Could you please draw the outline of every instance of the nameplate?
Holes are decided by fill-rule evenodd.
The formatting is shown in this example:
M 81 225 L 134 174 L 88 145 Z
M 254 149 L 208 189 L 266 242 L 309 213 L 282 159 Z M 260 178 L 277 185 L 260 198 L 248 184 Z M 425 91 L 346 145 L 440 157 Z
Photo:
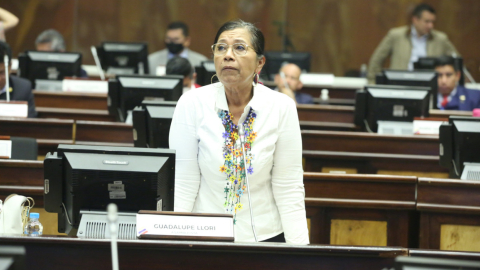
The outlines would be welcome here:
M 64 79 L 62 85 L 62 90 L 68 92 L 74 92 L 95 93 L 108 93 L 108 81 L 94 80 L 78 80 Z
M 333 74 L 324 74 L 306 73 L 302 73 L 299 78 L 301 82 L 305 85 L 309 85 L 316 86 L 314 85 L 323 86 L 329 86 L 333 85 L 334 81 L 334 77 L 335 78 Z
M 208 214 L 190 213 L 168 212 L 146 211 L 141 210 L 137 215 L 137 238 L 144 238 L 170 239 L 179 240 L 219 241 L 234 241 L 234 231 L 233 216 L 226 214 Z
M 438 135 L 439 133 L 439 129 L 441 125 L 444 121 L 432 120 L 414 120 L 413 122 L 413 126 L 414 134 L 417 135 Z
M 5 158 L 11 159 L 11 154 L 12 142 L 11 140 L 0 140 L 0 157 Z
M 19 117 L 24 118 L 28 117 L 28 103 L 25 101 L 12 101 L 8 102 L 4 101 L 0 101 L 0 116 L 5 117 Z

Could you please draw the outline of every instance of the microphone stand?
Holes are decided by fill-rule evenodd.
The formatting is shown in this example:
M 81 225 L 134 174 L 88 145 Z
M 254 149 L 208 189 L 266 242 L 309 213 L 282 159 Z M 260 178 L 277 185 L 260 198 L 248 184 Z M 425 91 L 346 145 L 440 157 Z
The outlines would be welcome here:
M 247 166 L 245 155 L 246 154 L 244 144 L 244 133 L 245 135 L 243 124 L 240 124 L 238 128 L 240 142 L 242 149 L 244 164 L 245 177 L 247 189 L 249 204 L 251 220 L 251 224 L 255 242 L 258 242 L 254 221 L 253 212 L 251 201 L 251 197 L 250 192 L 248 174 L 246 166 Z
M 110 203 L 107 207 L 107 217 L 109 224 L 110 233 L 111 241 L 111 245 L 112 265 L 112 269 L 115 270 L 119 270 L 118 254 L 117 243 L 117 223 L 118 217 L 117 208 L 116 204 L 112 203 Z
M 9 82 L 9 69 L 8 71 L 9 63 L 9 59 L 7 55 L 5 53 L 4 59 L 5 71 L 6 83 L 5 87 L 6 91 L 6 102 L 10 102 Z

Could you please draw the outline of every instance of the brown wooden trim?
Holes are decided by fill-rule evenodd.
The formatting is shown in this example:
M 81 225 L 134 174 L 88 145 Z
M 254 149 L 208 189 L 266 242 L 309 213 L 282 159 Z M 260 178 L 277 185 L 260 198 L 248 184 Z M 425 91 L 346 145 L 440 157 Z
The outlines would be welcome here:
M 328 181 L 332 180 L 339 181 L 359 181 L 366 182 L 364 181 L 371 182 L 381 182 L 396 183 L 415 184 L 417 180 L 417 177 L 411 176 L 404 176 L 382 175 L 370 174 L 362 175 L 356 174 L 358 175 L 340 174 L 320 173 L 316 173 L 304 172 L 304 179 L 311 179 L 319 181 Z
M 364 208 L 385 209 L 402 210 L 411 209 L 415 209 L 415 202 L 401 201 L 370 200 L 347 199 L 319 198 L 310 198 L 306 197 L 305 200 L 305 205 L 308 206 L 336 207 L 357 208 Z
M 480 207 L 464 205 L 459 205 L 437 204 L 433 204 L 417 202 L 417 210 L 421 211 L 440 212 L 444 213 L 465 214 L 472 214 L 476 215 L 480 214 Z
M 8 102 L 4 100 L 0 100 L 0 103 L 5 104 L 23 104 L 28 105 L 28 102 L 26 101 L 10 101 Z
M 6 136 L 2 135 L 1 137 L 0 135 L 0 140 L 10 140 L 10 136 Z
M 183 240 L 202 241 L 206 241 L 225 242 L 234 242 L 234 237 L 217 237 L 197 236 L 177 236 L 157 235 L 147 235 L 143 234 L 138 237 L 138 238 L 143 239 L 154 239 L 175 240 Z
M 6 156 L 0 156 L 0 159 L 10 159 L 10 157 Z

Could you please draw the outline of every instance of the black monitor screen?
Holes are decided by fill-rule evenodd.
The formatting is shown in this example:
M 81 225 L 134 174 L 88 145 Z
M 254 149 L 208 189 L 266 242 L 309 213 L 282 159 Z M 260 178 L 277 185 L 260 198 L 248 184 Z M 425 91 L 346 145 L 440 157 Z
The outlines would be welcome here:
M 78 77 L 81 75 L 82 53 L 53 52 L 33 51 L 27 51 L 23 54 L 19 55 L 19 76 L 25 78 L 32 82 L 32 87 L 36 89 L 36 80 L 43 80 L 60 81 L 64 79 L 64 77 Z
M 293 63 L 299 66 L 302 72 L 309 72 L 310 70 L 311 54 L 308 52 L 277 52 L 272 51 L 268 52 L 265 52 L 266 61 L 264 66 L 262 70 L 262 77 L 268 80 L 274 80 L 274 76 L 279 73 L 280 68 L 287 63 Z
M 45 194 L 45 209 L 49 212 L 59 213 L 59 232 L 67 232 L 78 227 L 80 220 L 80 210 L 99 211 L 104 211 L 109 203 L 116 203 L 120 212 L 136 212 L 140 210 L 173 211 L 174 193 L 175 151 L 166 149 L 155 149 L 124 147 L 90 146 L 73 145 L 59 145 L 57 151 L 54 155 L 48 154 L 44 162 L 44 173 L 46 181 L 45 185 L 49 192 Z
M 453 159 L 455 163 L 457 171 L 460 177 L 461 173 L 462 174 L 465 162 L 480 163 L 480 118 L 476 121 L 471 121 L 453 120 Z
M 202 86 L 209 85 L 209 84 L 217 82 L 219 80 L 216 77 L 212 78 L 216 73 L 215 66 L 213 61 L 203 61 L 200 66 L 194 68 L 197 74 L 197 76 L 196 83 Z
M 414 89 L 401 89 L 401 87 L 377 86 L 365 86 L 366 91 L 357 93 L 357 98 L 355 108 L 355 121 L 357 125 L 363 126 L 366 122 L 371 130 L 377 132 L 377 121 L 390 121 L 413 122 L 414 117 L 425 117 L 429 115 L 429 88 L 418 87 Z
M 414 257 L 398 256 L 395 260 L 395 270 L 480 270 L 480 265 L 477 261 L 459 260 L 452 259 L 434 258 L 418 257 Z
M 431 94 L 431 100 L 432 104 L 431 108 L 437 108 L 437 90 L 438 86 L 437 75 L 435 71 L 414 71 L 392 70 L 383 70 L 380 76 L 376 76 L 376 84 L 394 85 L 413 86 L 418 86 L 429 87 L 432 89 Z
M 103 69 L 107 71 L 107 73 L 120 75 L 149 74 L 148 55 L 148 47 L 147 43 L 133 43 L 111 42 L 104 42 L 96 49 Z
M 141 106 L 134 109 L 133 114 L 133 121 L 134 135 L 134 143 L 135 147 L 167 148 L 169 148 L 169 136 L 170 128 L 176 104 L 176 102 L 160 101 L 143 101 Z
M 183 76 L 177 75 L 169 75 L 165 76 L 117 76 L 117 78 L 109 82 L 109 98 L 110 102 L 109 109 L 112 114 L 118 115 L 120 121 L 125 121 L 128 111 L 133 109 L 141 104 L 144 99 L 160 99 L 166 101 L 178 101 L 183 92 Z

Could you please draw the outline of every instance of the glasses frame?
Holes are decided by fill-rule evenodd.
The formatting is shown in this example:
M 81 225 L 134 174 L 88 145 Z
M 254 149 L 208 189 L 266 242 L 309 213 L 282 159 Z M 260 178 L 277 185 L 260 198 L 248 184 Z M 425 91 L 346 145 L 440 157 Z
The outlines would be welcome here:
M 212 45 L 211 46 L 212 53 L 215 55 L 217 55 L 221 56 L 226 54 L 231 47 L 235 55 L 240 56 L 244 56 L 248 53 L 248 49 L 251 48 L 253 49 L 253 47 L 245 43 L 236 43 L 229 45 L 225 43 L 221 42 L 223 43 L 216 43 Z M 219 45 L 220 44 L 225 44 L 223 45 L 227 46 L 227 50 L 222 54 L 216 54 L 215 51 L 215 46 Z M 234 45 L 238 45 L 239 44 L 246 46 L 245 54 L 238 54 L 233 48 Z

